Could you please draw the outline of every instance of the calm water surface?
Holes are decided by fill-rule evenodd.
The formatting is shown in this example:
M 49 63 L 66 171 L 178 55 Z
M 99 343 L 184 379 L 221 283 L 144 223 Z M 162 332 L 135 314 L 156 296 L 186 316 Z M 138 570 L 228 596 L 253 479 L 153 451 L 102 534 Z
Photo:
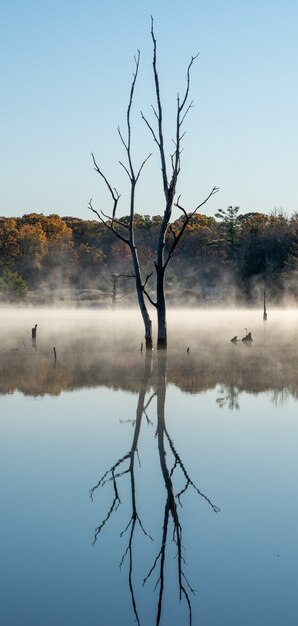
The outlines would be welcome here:
M 265 326 L 259 311 L 218 311 L 171 313 L 169 320 L 170 347 L 167 356 L 154 352 L 151 358 L 141 353 L 142 329 L 137 315 L 74 311 L 1 311 L 0 316 L 0 376 L 1 585 L 0 622 L 6 626 L 96 626 L 130 626 L 138 622 L 144 626 L 189 624 L 191 610 L 193 625 L 211 626 L 296 625 L 298 620 L 298 501 L 297 497 L 298 385 L 298 312 L 272 311 Z M 231 344 L 230 337 L 245 335 L 244 327 L 252 331 L 253 345 Z M 31 346 L 31 326 L 38 322 L 37 346 Z

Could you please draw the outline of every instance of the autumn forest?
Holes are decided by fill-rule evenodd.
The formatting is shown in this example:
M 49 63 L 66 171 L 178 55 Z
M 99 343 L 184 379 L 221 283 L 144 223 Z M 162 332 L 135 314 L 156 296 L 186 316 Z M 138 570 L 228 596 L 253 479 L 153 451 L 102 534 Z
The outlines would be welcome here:
M 265 287 L 269 297 L 276 303 L 282 303 L 287 297 L 294 301 L 298 296 L 297 278 L 298 258 L 298 212 L 289 218 L 281 209 L 269 215 L 258 212 L 242 214 L 239 207 L 229 207 L 225 210 L 221 209 L 212 217 L 201 214 L 193 215 L 168 269 L 166 286 L 167 298 L 171 303 L 196 305 L 232 301 L 253 305 L 261 298 Z M 46 303 L 55 297 L 62 300 L 69 294 L 70 299 L 102 305 L 110 305 L 112 291 L 120 305 L 134 302 L 134 282 L 129 248 L 108 229 L 105 224 L 98 221 L 33 213 L 14 218 L 0 217 L 0 296 L 2 302 L 24 301 Z M 142 274 L 147 276 L 154 271 L 155 249 L 161 217 L 135 215 L 135 236 Z M 171 239 L 179 229 L 180 223 L 178 219 L 169 226 L 166 243 L 171 244 Z M 123 225 L 129 220 L 124 217 L 120 219 Z M 148 292 L 151 287 L 148 279 Z

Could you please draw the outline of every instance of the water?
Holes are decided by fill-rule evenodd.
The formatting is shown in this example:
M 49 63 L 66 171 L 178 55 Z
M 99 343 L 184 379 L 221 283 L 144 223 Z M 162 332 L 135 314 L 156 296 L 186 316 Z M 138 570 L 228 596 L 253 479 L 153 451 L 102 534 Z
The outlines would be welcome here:
M 171 313 L 169 317 L 170 346 L 167 356 L 154 352 L 151 359 L 141 353 L 142 329 L 138 315 L 91 311 L 28 311 L 1 311 L 0 344 L 1 592 L 0 619 L 5 626 L 132 625 L 138 619 L 143 626 L 154 626 L 160 617 L 160 625 L 189 625 L 189 603 L 192 611 L 192 623 L 207 626 L 296 625 L 298 616 L 296 584 L 298 572 L 297 434 L 297 355 L 298 314 L 294 311 L 272 311 L 264 325 L 260 311 L 199 311 Z M 230 337 L 245 335 L 244 326 L 252 332 L 253 345 L 231 344 Z M 38 323 L 36 349 L 31 344 L 31 327 Z M 191 593 L 185 578 L 197 594 Z M 106 484 L 96 487 L 102 477 Z M 181 491 L 180 503 L 174 496 Z

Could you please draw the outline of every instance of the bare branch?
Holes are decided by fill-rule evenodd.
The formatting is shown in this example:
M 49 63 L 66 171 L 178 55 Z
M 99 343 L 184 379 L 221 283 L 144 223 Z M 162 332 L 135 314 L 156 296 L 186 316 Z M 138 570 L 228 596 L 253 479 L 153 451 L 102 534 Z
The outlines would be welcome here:
M 143 283 L 143 287 L 144 289 L 148 281 L 153 274 L 153 272 L 149 273 L 151 274 L 147 274 L 144 284 Z
M 153 539 L 145 529 L 137 510 L 135 475 L 135 458 L 138 457 L 138 443 L 144 411 L 145 399 L 151 373 L 151 360 L 147 354 L 146 359 L 143 378 L 139 393 L 138 403 L 136 411 L 136 418 L 134 421 L 134 432 L 130 451 L 117 461 L 114 464 L 110 469 L 105 472 L 94 487 L 90 490 L 91 498 L 96 488 L 112 480 L 114 487 L 114 499 L 108 513 L 101 524 L 97 528 L 95 532 L 95 542 L 98 535 L 109 520 L 113 512 L 117 507 L 120 502 L 117 486 L 117 479 L 124 475 L 129 473 L 130 477 L 131 501 L 131 516 L 126 526 L 119 536 L 123 537 L 129 530 L 128 544 L 121 559 L 120 568 L 121 568 L 126 557 L 128 557 L 128 575 L 129 587 L 133 611 L 137 623 L 140 624 L 135 595 L 133 578 L 134 564 L 134 557 L 133 553 L 135 530 L 138 524 L 146 538 Z M 121 472 L 122 464 L 129 460 L 129 467 Z M 146 405 L 147 407 L 152 399 L 152 395 Z
M 153 426 L 153 422 L 150 419 L 145 409 L 144 408 L 143 412 L 145 416 L 148 426 Z
M 137 514 L 137 519 L 142 530 L 145 536 L 149 538 L 151 541 L 155 541 L 154 540 L 150 534 L 146 531 L 141 521 L 141 520 Z
M 190 484 L 193 488 L 202 498 L 206 500 L 213 510 L 216 513 L 220 511 L 220 508 L 213 504 L 209 498 L 202 492 L 198 488 L 193 482 L 189 476 L 183 463 L 180 456 L 176 450 L 173 442 L 168 433 L 167 429 L 165 427 L 165 433 L 170 446 L 170 448 L 174 457 L 182 471 L 183 474 L 186 480 L 186 486 L 175 496 L 179 500 L 182 495 L 187 489 Z
M 142 111 L 141 112 L 141 117 L 149 129 L 152 135 L 154 140 L 158 146 L 159 148 L 160 146 L 160 144 L 158 140 L 154 130 L 152 126 L 150 124 L 147 119 L 144 115 Z
M 154 397 L 156 397 L 156 392 L 152 393 L 149 399 L 144 407 L 144 411 L 147 410 L 147 409 Z
M 185 230 L 191 219 L 202 206 L 215 194 L 219 191 L 219 187 L 214 187 L 211 191 L 207 196 L 192 212 L 188 213 L 186 211 L 180 204 L 180 196 L 179 196 L 175 206 L 181 210 L 185 218 L 183 223 L 179 232 L 175 237 L 171 247 L 170 248 L 167 258 L 164 263 L 164 268 L 165 270 L 177 246 L 183 235 Z
M 115 472 L 116 468 L 120 466 L 123 463 L 130 457 L 130 453 L 127 453 L 120 459 L 109 469 L 108 469 L 94 486 L 89 490 L 91 500 L 93 500 L 93 496 L 95 491 L 100 487 L 103 486 L 103 483 L 106 482 L 106 478 L 111 472 L 112 476 L 116 473 Z
M 128 146 L 124 139 L 121 131 L 120 126 L 118 126 L 117 129 L 118 134 L 123 145 L 126 151 L 128 150 Z
M 95 157 L 93 153 L 91 153 L 94 165 L 94 167 L 95 171 L 99 174 L 104 181 L 108 189 L 113 200 L 112 222 L 111 229 L 114 233 L 113 228 L 113 221 L 115 218 L 118 203 L 120 196 L 117 191 L 115 187 L 113 188 L 97 163 Z M 91 201 L 90 200 L 89 207 L 99 218 L 104 224 L 105 222 L 100 217 L 99 213 L 95 210 L 93 209 Z M 115 233 L 116 235 L 116 230 Z
M 151 107 L 156 118 L 158 121 L 158 115 L 156 110 L 154 106 L 152 104 Z
M 132 180 L 131 178 L 131 174 L 128 169 L 123 163 L 123 162 L 119 160 L 119 163 L 123 168 L 127 174 L 130 180 Z
M 140 58 L 140 50 L 137 51 L 137 56 L 134 57 L 135 63 L 135 71 L 133 75 L 133 78 L 130 91 L 129 101 L 126 114 L 127 130 L 127 141 L 125 141 L 121 132 L 120 127 L 118 127 L 118 133 L 126 151 L 129 167 L 127 168 L 123 166 L 127 172 L 129 176 L 132 183 L 135 181 L 134 169 L 133 167 L 131 153 L 131 123 L 130 118 L 131 110 L 134 94 L 136 82 L 138 74 Z M 132 190 L 132 198 L 134 195 L 133 188 Z
M 152 305 L 156 308 L 157 308 L 157 302 L 156 302 L 152 299 L 150 295 L 145 288 L 144 290 L 143 288 L 143 292 L 144 294 Z
M 119 220 L 110 216 L 109 216 L 102 211 L 101 212 L 101 213 L 105 218 L 118 225 L 124 228 L 128 228 L 128 225 L 123 222 L 122 222 Z M 95 211 L 97 214 L 97 215 L 99 214 Z M 89 207 L 90 209 L 90 206 Z
M 97 163 L 94 155 L 92 151 L 91 154 L 94 166 L 95 171 L 101 176 L 109 190 L 112 197 L 114 201 L 114 203 L 117 203 L 120 197 L 115 188 L 112 188 L 108 180 Z
M 120 537 L 121 537 L 126 533 L 133 522 L 133 515 L 132 515 L 127 525 L 124 530 L 120 533 Z
M 194 62 L 198 57 L 199 56 L 199 52 L 194 56 L 192 56 L 187 69 L 186 84 L 186 88 L 185 92 L 184 97 L 180 106 L 180 111 L 181 113 L 185 105 L 189 94 L 190 82 L 190 71 L 192 66 Z
M 152 153 L 150 153 L 143 161 L 138 171 L 136 178 L 136 182 L 137 182 L 144 167 L 147 162 L 152 155 Z
M 174 240 L 176 240 L 176 233 L 174 229 L 170 223 L 169 225 L 169 229 L 171 233 L 173 236 Z
M 157 70 L 157 45 L 155 36 L 154 31 L 154 26 L 153 19 L 151 16 L 151 35 L 153 43 L 153 69 L 155 85 L 155 91 L 157 103 L 157 111 L 158 135 L 159 139 L 158 142 L 160 154 L 162 175 L 165 197 L 168 198 L 169 190 L 168 180 L 167 175 L 167 170 L 164 146 L 163 129 L 163 115 L 161 101 L 160 91 L 159 78 Z
M 215 186 L 214 186 L 211 191 L 208 195 L 195 209 L 192 213 L 193 216 L 203 205 L 207 203 L 207 202 L 210 198 L 212 196 L 219 192 L 220 188 Z
M 175 155 L 175 151 L 174 153 L 170 155 L 171 163 L 172 167 L 172 171 L 174 171 L 175 163 L 174 159 Z
M 120 570 L 121 570 L 123 563 L 128 553 L 129 549 L 129 545 L 128 545 L 121 559 L 119 566 Z
M 189 595 L 183 585 L 181 585 L 180 590 L 180 600 L 182 595 L 184 595 L 185 598 L 188 606 L 189 616 L 189 626 L 192 626 L 192 609 L 190 600 Z
M 163 548 L 161 548 L 153 563 L 153 564 L 148 573 L 143 580 L 142 586 L 144 586 L 146 583 L 148 579 L 149 579 L 155 568 L 161 555 L 162 549 Z
M 92 204 L 92 200 L 91 198 L 88 204 L 88 207 L 92 212 L 96 214 L 98 218 L 104 225 L 107 229 L 114 233 L 114 235 L 124 243 L 130 247 L 131 247 L 130 241 L 122 235 L 114 228 L 113 223 L 115 220 L 114 221 L 112 217 L 111 224 L 110 224 L 104 220 L 103 219 L 100 214 L 97 210 L 93 208 Z
M 184 572 L 182 572 L 182 576 L 186 582 L 186 583 L 190 590 L 193 595 L 195 595 L 196 592 L 195 589 L 192 588 Z M 183 559 L 184 563 L 186 563 L 184 557 Z
M 95 533 L 93 542 L 93 546 L 94 546 L 97 540 L 97 538 L 103 528 L 110 518 L 113 512 L 117 510 L 121 502 L 119 496 L 118 492 L 117 485 L 114 475 L 113 474 L 114 494 L 114 498 L 111 506 L 109 511 L 107 515 L 101 523 L 95 530 Z
M 185 119 L 190 110 L 190 109 L 194 107 L 193 100 L 188 106 L 185 111 L 179 122 L 179 126 L 181 127 L 182 126 Z M 185 134 L 185 132 L 180 136 L 180 140 L 182 139 Z

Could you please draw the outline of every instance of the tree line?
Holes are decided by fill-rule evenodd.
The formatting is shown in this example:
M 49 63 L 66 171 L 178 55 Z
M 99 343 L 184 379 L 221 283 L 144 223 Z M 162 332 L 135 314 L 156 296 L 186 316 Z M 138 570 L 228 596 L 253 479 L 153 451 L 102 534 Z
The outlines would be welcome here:
M 220 209 L 213 217 L 202 214 L 192 215 L 169 267 L 166 290 L 168 299 L 183 304 L 187 300 L 193 304 L 233 300 L 253 304 L 265 288 L 273 302 L 281 302 L 285 296 L 298 299 L 297 277 L 298 259 L 298 212 L 289 217 L 282 211 L 274 211 L 270 215 L 259 212 L 241 213 L 239 207 L 229 207 L 225 210 Z M 98 221 L 31 213 L 19 218 L 0 217 L 0 292 L 2 301 L 29 298 L 31 293 L 45 286 L 49 292 L 68 287 L 75 289 L 97 289 L 108 296 L 112 291 L 113 276 L 119 276 L 117 287 L 117 297 L 133 298 L 135 291 L 133 280 L 129 280 L 133 270 L 130 252 L 126 244 L 115 237 L 107 227 Z M 135 241 L 142 270 L 148 277 L 154 270 L 156 243 L 159 234 L 162 217 L 135 214 Z M 169 223 L 165 245 L 166 254 L 171 248 L 173 237 L 181 229 L 181 218 Z M 128 216 L 120 218 L 123 224 L 129 224 Z M 146 287 L 150 291 L 152 276 Z

